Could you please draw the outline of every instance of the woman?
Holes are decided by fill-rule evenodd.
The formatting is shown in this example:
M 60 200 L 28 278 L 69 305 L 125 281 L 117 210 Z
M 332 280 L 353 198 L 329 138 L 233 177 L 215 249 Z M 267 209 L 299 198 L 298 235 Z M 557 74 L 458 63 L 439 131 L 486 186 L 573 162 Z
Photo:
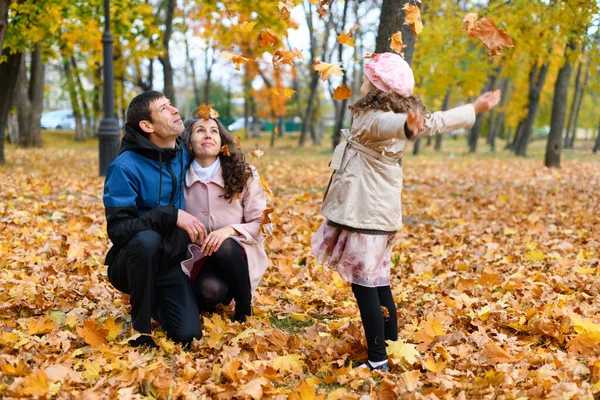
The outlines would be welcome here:
M 204 224 L 207 234 L 203 240 L 188 246 L 189 258 L 182 262 L 182 269 L 192 278 L 194 292 L 200 311 L 214 311 L 217 304 L 228 304 L 233 297 L 235 301 L 235 319 L 242 322 L 252 313 L 252 292 L 258 285 L 267 267 L 267 259 L 260 230 L 262 214 L 266 207 L 266 198 L 256 169 L 244 161 L 244 154 L 236 147 L 234 138 L 217 119 L 194 118 L 185 122 L 184 141 L 194 160 L 186 172 L 185 185 L 185 210 L 196 217 Z

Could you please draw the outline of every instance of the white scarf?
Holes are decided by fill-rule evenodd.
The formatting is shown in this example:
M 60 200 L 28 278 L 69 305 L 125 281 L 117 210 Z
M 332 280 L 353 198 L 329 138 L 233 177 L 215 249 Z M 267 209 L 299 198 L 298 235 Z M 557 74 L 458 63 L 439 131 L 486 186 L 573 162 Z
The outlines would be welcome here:
M 213 179 L 220 167 L 220 159 L 221 158 L 217 157 L 216 161 L 211 165 L 207 167 L 203 167 L 195 160 L 193 161 L 192 166 L 194 170 L 202 182 L 210 181 Z

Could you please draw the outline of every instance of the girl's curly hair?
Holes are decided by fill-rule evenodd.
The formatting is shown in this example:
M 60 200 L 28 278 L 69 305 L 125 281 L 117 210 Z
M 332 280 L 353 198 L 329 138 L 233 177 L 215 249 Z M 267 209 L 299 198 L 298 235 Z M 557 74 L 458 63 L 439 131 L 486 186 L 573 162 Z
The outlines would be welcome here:
M 417 111 L 426 118 L 430 114 L 420 98 L 414 95 L 406 97 L 393 92 L 385 92 L 373 87 L 372 90 L 349 107 L 354 117 L 358 112 L 371 110 L 378 111 L 390 111 L 396 113 L 408 113 L 408 111 Z
M 225 188 L 224 198 L 231 201 L 245 189 L 248 181 L 252 176 L 252 170 L 249 164 L 245 160 L 245 155 L 236 145 L 235 138 L 223 125 L 217 118 L 210 118 L 217 123 L 222 146 L 227 145 L 229 154 L 230 155 L 226 155 L 222 152 L 219 153 Z M 197 121 L 202 120 L 198 116 L 184 121 L 185 129 L 182 138 L 190 154 L 194 157 L 191 141 L 194 126 Z

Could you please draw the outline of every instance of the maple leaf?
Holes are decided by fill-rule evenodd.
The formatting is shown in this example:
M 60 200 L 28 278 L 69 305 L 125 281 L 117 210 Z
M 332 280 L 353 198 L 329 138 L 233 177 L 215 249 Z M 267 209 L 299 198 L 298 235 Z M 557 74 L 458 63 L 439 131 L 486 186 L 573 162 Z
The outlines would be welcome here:
M 488 363 L 510 363 L 518 360 L 512 356 L 505 350 L 499 346 L 492 342 L 485 343 L 485 350 L 488 357 Z
M 488 48 L 488 53 L 490 58 L 496 55 L 502 54 L 503 47 L 514 47 L 512 38 L 502 29 L 498 29 L 492 19 L 484 18 L 475 21 L 477 14 L 470 13 L 463 20 L 463 29 L 466 29 L 470 38 L 478 39 L 482 41 L 484 45 Z
M 437 361 L 436 361 L 434 357 L 431 353 L 423 364 L 423 367 L 432 372 L 437 373 L 441 371 L 445 368 L 446 364 L 443 360 Z
M 304 361 L 301 359 L 301 355 L 295 354 L 288 355 L 282 356 L 276 358 L 272 360 L 272 365 L 275 369 L 281 373 L 290 373 L 300 375 L 303 373 L 303 368 L 305 365 Z
M 340 63 L 332 64 L 322 62 L 318 61 L 312 65 L 312 68 L 318 72 L 319 72 L 322 82 L 328 79 L 332 74 L 338 76 L 343 76 L 344 74 L 340 66 Z
M 290 0 L 286 0 L 284 1 L 279 1 L 278 3 L 278 7 L 283 18 L 284 19 L 289 19 L 291 13 L 294 7 L 294 3 Z
M 234 136 L 234 145 L 237 150 L 241 149 L 241 138 L 237 136 Z
M 108 330 L 108 333 L 106 337 L 107 341 L 112 341 L 117 337 L 121 330 L 123 323 L 116 324 L 114 320 L 110 315 L 105 322 L 104 328 Z
M 274 52 L 273 57 L 273 63 L 275 68 L 279 68 L 280 64 L 294 65 L 294 59 L 298 56 L 297 52 L 286 50 L 279 49 Z
M 270 29 L 266 28 L 263 28 L 260 33 L 258 37 L 259 42 L 261 47 L 274 46 L 277 42 L 277 37 L 275 33 L 275 32 Z
M 393 400 L 397 399 L 399 394 L 399 390 L 396 384 L 388 378 L 384 378 L 381 382 L 377 397 L 378 400 Z
M 240 397 L 246 397 L 250 396 L 255 400 L 259 400 L 263 398 L 263 390 L 262 386 L 269 386 L 269 381 L 263 377 L 253 379 L 247 383 L 239 390 L 238 395 Z
M 288 397 L 289 400 L 324 400 L 324 397 L 322 395 L 316 396 L 316 390 L 315 386 L 309 383 L 308 380 L 304 380 L 292 391 Z
M 253 30 L 253 29 L 257 23 L 253 21 L 251 22 L 245 22 L 239 25 L 239 30 L 244 33 L 248 33 Z
M 404 56 L 404 54 L 403 49 L 407 46 L 403 44 L 402 33 L 403 32 L 399 31 L 392 35 L 391 42 L 390 46 L 393 51 L 403 56 Z
M 339 85 L 334 91 L 333 100 L 343 100 L 348 99 L 352 96 L 352 92 L 350 88 L 349 88 L 343 84 Z
M 420 354 L 417 350 L 415 345 L 409 343 L 405 343 L 399 340 L 398 341 L 386 340 L 387 346 L 388 344 L 387 350 L 388 354 L 393 358 L 399 360 L 403 360 L 412 365 L 420 358 Z
M 355 43 L 351 33 L 349 33 L 341 32 L 337 37 L 337 41 L 341 44 L 343 44 L 354 47 Z
M 89 319 L 85 321 L 83 328 L 78 326 L 77 329 L 78 334 L 83 338 L 86 343 L 95 348 L 100 348 L 106 345 L 106 338 L 109 332 L 108 330 L 99 327 L 98 328 L 94 319 Z
M 264 152 L 262 150 L 258 149 L 253 149 L 255 150 L 251 150 L 249 153 L 252 157 L 259 158 L 263 156 L 264 154 Z
M 8 364 L 0 364 L 0 369 L 5 376 L 23 376 L 27 374 L 27 369 L 25 365 L 21 363 L 18 363 L 15 365 L 11 363 L 6 363 Z
M 226 157 L 230 157 L 231 155 L 228 145 L 225 145 L 221 147 L 220 152 Z
M 29 319 L 28 324 L 28 333 L 31 335 L 36 335 L 49 333 L 53 330 L 58 327 L 58 326 L 53 319 L 48 317 L 42 318 L 33 318 Z
M 212 108 L 215 104 L 209 104 L 203 103 L 198 107 L 197 112 L 199 118 L 205 119 L 218 118 L 219 115 L 217 111 Z
M 592 352 L 597 348 L 599 344 L 597 339 L 593 335 L 589 333 L 584 333 L 576 336 L 567 343 L 567 346 L 569 353 L 576 354 L 580 354 L 585 357 L 591 356 Z
M 224 51 L 223 51 L 219 54 L 223 57 L 227 59 L 231 59 L 234 63 L 236 67 L 236 70 L 240 71 L 241 65 L 242 64 L 246 64 L 249 60 L 249 59 L 240 55 L 236 55 L 230 52 Z
M 221 369 L 221 373 L 232 382 L 236 382 L 240 379 L 236 376 L 236 373 L 241 365 L 241 363 L 238 358 L 224 363 Z
M 20 392 L 21 395 L 38 397 L 42 397 L 46 395 L 50 389 L 50 382 L 46 373 L 42 370 L 37 373 L 33 373 L 25 377 L 23 381 L 23 388 Z
M 296 92 L 296 91 L 290 88 L 283 88 L 283 91 L 276 87 L 272 87 L 271 91 L 274 95 L 280 97 L 285 100 L 290 99 Z
M 404 25 L 412 25 L 411 28 L 414 35 L 417 36 L 423 31 L 423 25 L 421 20 L 420 9 L 417 5 L 410 5 L 407 3 L 403 7 L 405 11 L 405 20 Z

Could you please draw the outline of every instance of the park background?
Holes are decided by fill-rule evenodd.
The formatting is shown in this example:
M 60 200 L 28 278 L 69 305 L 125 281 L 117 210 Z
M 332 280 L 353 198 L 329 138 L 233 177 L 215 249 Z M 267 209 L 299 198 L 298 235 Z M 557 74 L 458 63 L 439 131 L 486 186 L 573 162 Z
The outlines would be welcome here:
M 134 95 L 149 88 L 163 91 L 188 118 L 201 103 L 211 103 L 228 125 L 243 117 L 236 134 L 266 182 L 275 232 L 265 241 L 271 264 L 254 300 L 255 317 L 245 324 L 229 322 L 230 309 L 204 317 L 204 337 L 186 351 L 157 333 L 158 350 L 142 351 L 125 345 L 131 335 L 126 298 L 108 284 L 103 258 L 109 246 L 105 228 L 97 133 L 102 118 L 104 5 L 101 1 L 0 0 L 0 132 L 0 282 L 0 393 L 1 397 L 92 398 L 362 398 L 593 398 L 600 393 L 599 194 L 600 180 L 598 90 L 599 15 L 597 1 L 452 1 L 448 0 L 232 1 L 112 1 L 110 5 L 114 53 L 114 115 L 122 127 L 126 106 Z M 472 100 L 483 91 L 501 87 L 504 96 L 498 108 L 479 117 L 473 129 L 421 140 L 410 146 L 403 160 L 405 227 L 399 232 L 392 260 L 392 290 L 399 306 L 400 340 L 390 346 L 392 374 L 381 374 L 351 369 L 366 357 L 362 328 L 350 289 L 339 277 L 315 262 L 310 251 L 310 237 L 322 221 L 318 208 L 330 173 L 327 166 L 341 127 L 349 126 L 348 105 L 357 99 L 366 55 L 384 51 L 401 51 L 416 73 L 416 91 L 431 110 L 446 109 Z M 490 18 L 511 37 L 514 45 L 491 57 L 488 48 L 461 28 L 466 14 Z M 73 130 L 41 129 L 43 113 L 58 109 L 72 111 Z M 318 61 L 342 72 L 325 79 L 313 68 Z M 333 101 L 341 84 L 350 89 L 350 97 Z M 418 19 L 405 25 L 408 7 L 417 7 Z M 390 39 L 400 31 L 405 48 Z

